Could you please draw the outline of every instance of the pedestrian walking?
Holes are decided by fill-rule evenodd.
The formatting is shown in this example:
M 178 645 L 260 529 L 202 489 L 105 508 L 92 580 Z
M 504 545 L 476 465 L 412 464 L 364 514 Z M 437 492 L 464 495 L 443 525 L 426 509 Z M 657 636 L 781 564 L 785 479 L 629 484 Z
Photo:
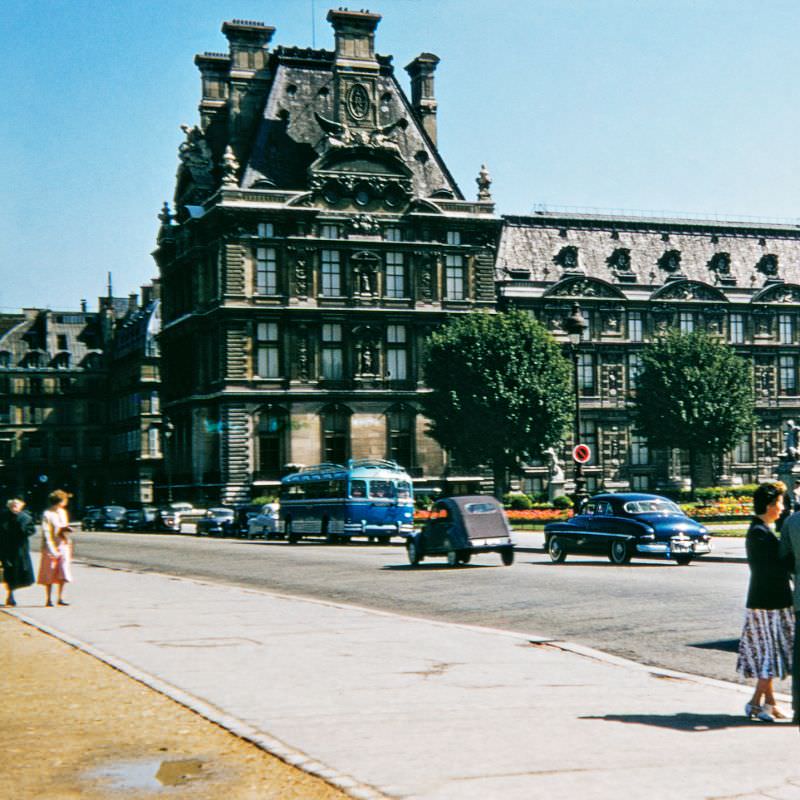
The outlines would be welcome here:
M 14 590 L 32 585 L 35 579 L 29 548 L 29 537 L 35 533 L 34 521 L 30 514 L 24 510 L 25 504 L 21 499 L 15 498 L 8 501 L 0 519 L 0 558 L 3 570 L 3 581 L 6 587 L 5 606 L 16 606 Z
M 794 589 L 793 602 L 795 613 L 795 633 L 793 645 L 792 678 L 793 723 L 800 725 L 800 638 L 798 631 L 797 621 L 800 616 L 800 511 L 791 515 L 786 521 L 781 531 L 780 550 L 781 555 L 786 559 L 787 565 L 794 577 Z
M 52 585 L 57 585 L 57 604 L 63 606 L 69 605 L 63 598 L 64 584 L 71 581 L 71 561 L 72 547 L 69 524 L 66 508 L 70 497 L 64 490 L 56 490 L 47 497 L 50 507 L 44 513 L 42 521 L 42 538 L 41 555 L 37 583 L 45 587 L 46 595 L 46 606 L 52 607 Z
M 753 495 L 754 514 L 746 536 L 746 552 L 750 572 L 745 621 L 739 644 L 737 670 L 744 678 L 756 678 L 754 694 L 745 707 L 746 717 L 766 722 L 788 718 L 776 704 L 773 691 L 773 678 L 782 679 L 789 673 L 794 639 L 795 623 L 787 562 L 780 556 L 780 543 L 773 530 L 774 523 L 781 516 L 786 488 L 780 481 L 760 484 Z

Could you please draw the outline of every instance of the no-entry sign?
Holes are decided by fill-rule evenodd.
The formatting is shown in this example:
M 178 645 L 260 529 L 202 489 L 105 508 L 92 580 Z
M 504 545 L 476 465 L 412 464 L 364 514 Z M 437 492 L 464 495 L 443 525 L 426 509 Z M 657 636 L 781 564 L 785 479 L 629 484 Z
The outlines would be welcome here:
M 574 461 L 583 464 L 587 463 L 591 457 L 591 450 L 589 446 L 585 444 L 578 444 L 573 448 L 572 455 Z

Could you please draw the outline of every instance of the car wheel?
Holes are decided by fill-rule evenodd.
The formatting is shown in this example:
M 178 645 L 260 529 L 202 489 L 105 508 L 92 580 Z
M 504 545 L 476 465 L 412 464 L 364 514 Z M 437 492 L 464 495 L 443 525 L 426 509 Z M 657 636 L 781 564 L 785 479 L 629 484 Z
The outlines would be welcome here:
M 471 553 L 467 551 L 462 551 L 459 557 L 460 563 L 465 565 L 470 563 L 471 557 Z
M 408 540 L 407 547 L 407 552 L 409 563 L 413 566 L 418 565 L 423 559 L 422 551 L 417 541 L 413 538 Z
M 456 550 L 451 550 L 447 552 L 447 562 L 449 566 L 454 567 L 458 566 L 459 562 L 459 556 Z
M 286 520 L 284 528 L 285 536 L 289 544 L 296 544 L 300 538 L 293 531 L 292 524 L 291 520 Z
M 620 565 L 626 564 L 630 561 L 632 556 L 629 544 L 626 540 L 615 540 L 610 543 L 608 557 L 613 564 Z
M 566 560 L 567 554 L 562 542 L 557 536 L 552 536 L 547 543 L 547 551 L 552 562 L 558 564 L 562 563 Z
M 674 556 L 674 560 L 676 561 L 678 565 L 685 566 L 690 564 L 692 560 L 692 556 L 687 554 L 682 554 Z
M 514 562 L 514 550 L 511 548 L 507 548 L 501 551 L 501 556 L 502 562 L 504 566 L 511 566 Z

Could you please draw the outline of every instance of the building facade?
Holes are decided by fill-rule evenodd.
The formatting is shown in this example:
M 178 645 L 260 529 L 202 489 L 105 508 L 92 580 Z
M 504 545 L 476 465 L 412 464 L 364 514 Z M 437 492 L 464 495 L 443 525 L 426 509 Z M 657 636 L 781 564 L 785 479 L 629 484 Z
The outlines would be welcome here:
M 704 461 L 701 477 L 703 484 L 750 483 L 775 476 L 787 421 L 798 417 L 800 394 L 798 381 L 800 277 L 800 240 L 797 227 L 672 219 L 631 218 L 544 213 L 526 217 L 505 217 L 496 266 L 499 308 L 517 307 L 531 312 L 556 336 L 561 336 L 561 322 L 577 300 L 589 324 L 579 354 L 579 382 L 583 413 L 581 439 L 591 447 L 594 457 L 586 468 L 589 489 L 630 487 L 641 490 L 686 487 L 689 476 L 688 454 L 680 451 L 651 451 L 632 428 L 629 406 L 644 345 L 669 327 L 687 332 L 701 328 L 721 338 L 754 365 L 758 422 L 756 429 L 718 462 Z M 546 468 L 536 463 L 525 470 L 524 483 L 529 490 L 540 491 L 546 480 Z
M 458 487 L 481 476 L 459 474 L 427 434 L 420 408 L 422 342 L 448 315 L 495 307 L 494 256 L 500 230 L 485 174 L 479 177 L 478 199 L 466 201 L 438 153 L 436 137 L 435 56 L 423 54 L 408 65 L 412 88 L 410 101 L 398 84 L 390 58 L 375 54 L 374 37 L 379 15 L 339 10 L 327 15 L 335 31 L 336 51 L 268 47 L 274 29 L 258 23 L 236 21 L 222 25 L 230 46 L 228 55 L 206 54 L 195 58 L 202 76 L 201 125 L 184 128 L 173 211 L 165 207 L 155 256 L 163 285 L 161 345 L 164 381 L 163 409 L 172 423 L 175 484 L 189 499 L 236 501 L 273 491 L 289 466 L 370 457 L 396 459 L 421 482 L 448 480 Z

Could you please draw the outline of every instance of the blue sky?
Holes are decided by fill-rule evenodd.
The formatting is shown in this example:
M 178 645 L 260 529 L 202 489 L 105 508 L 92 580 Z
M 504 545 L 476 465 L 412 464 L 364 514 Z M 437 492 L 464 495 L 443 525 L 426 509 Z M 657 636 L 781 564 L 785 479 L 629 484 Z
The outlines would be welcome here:
M 524 213 L 541 206 L 680 212 L 800 221 L 800 81 L 800 8 L 795 2 L 691 0 L 370 0 L 369 9 L 384 15 L 377 33 L 377 51 L 392 54 L 402 87 L 409 89 L 404 66 L 423 50 L 441 57 L 436 79 L 440 151 L 465 194 L 472 198 L 480 164 L 488 164 L 499 213 Z M 126 296 L 156 274 L 152 257 L 161 203 L 172 197 L 182 123 L 196 123 L 200 78 L 192 59 L 197 52 L 227 50 L 220 23 L 233 18 L 260 20 L 277 28 L 273 44 L 332 48 L 334 37 L 324 15 L 343 0 L 5 0 L 0 6 L 0 41 L 7 65 L 0 130 L 2 194 L 0 204 L 0 312 L 28 306 L 74 309 L 84 297 L 94 309 L 111 270 L 115 295 Z

